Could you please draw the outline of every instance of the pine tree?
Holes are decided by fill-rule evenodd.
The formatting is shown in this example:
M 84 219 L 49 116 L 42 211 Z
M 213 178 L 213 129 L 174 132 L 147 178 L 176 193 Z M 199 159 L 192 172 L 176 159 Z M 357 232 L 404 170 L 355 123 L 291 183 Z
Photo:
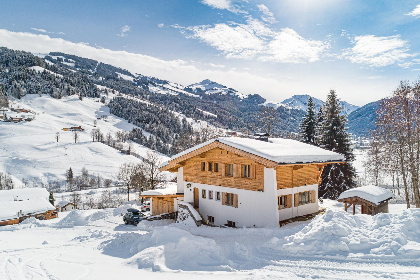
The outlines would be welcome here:
M 312 144 L 315 145 L 316 133 L 316 124 L 315 105 L 311 96 L 308 101 L 307 107 L 307 111 L 306 115 L 302 121 L 299 132 L 302 139 L 304 143 Z
M 344 191 L 356 186 L 355 180 L 356 172 L 351 163 L 354 159 L 353 151 L 350 145 L 350 139 L 346 129 L 347 119 L 346 115 L 342 114 L 342 107 L 339 103 L 337 96 L 334 90 L 331 90 L 329 94 L 326 102 L 323 107 L 322 122 L 319 126 L 319 144 L 322 148 L 342 154 L 345 158 L 346 163 L 342 164 L 331 164 L 324 167 L 322 175 L 322 182 L 319 188 L 319 196 L 325 198 L 335 199 Z
M 66 171 L 66 176 L 67 182 L 71 185 L 73 181 L 73 172 L 71 166 L 67 172 Z
M 55 203 L 54 195 L 53 197 L 53 193 L 51 190 L 49 197 L 49 202 L 54 206 L 55 206 L 54 201 Z

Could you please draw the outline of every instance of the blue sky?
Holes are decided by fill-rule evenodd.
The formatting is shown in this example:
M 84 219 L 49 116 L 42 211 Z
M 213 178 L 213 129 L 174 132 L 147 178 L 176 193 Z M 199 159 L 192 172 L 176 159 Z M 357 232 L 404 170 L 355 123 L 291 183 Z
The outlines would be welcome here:
M 125 68 L 133 72 L 154 76 L 187 85 L 209 78 L 245 93 L 257 93 L 270 100 L 280 101 L 294 94 L 309 94 L 324 100 L 330 89 L 335 89 L 342 99 L 357 105 L 362 105 L 389 95 L 401 80 L 416 80 L 420 73 L 420 0 L 397 1 L 363 0 L 287 0 L 265 1 L 218 0 L 124 1 L 30 1 L 1 1 L 0 18 L 0 46 L 40 53 L 52 51 L 61 51 L 91 58 Z

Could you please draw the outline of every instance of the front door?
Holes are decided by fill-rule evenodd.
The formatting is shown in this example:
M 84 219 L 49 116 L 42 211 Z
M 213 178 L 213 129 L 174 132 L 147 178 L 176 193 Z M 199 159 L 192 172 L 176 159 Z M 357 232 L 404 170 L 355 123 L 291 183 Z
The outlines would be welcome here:
M 199 190 L 198 188 L 194 188 L 194 208 L 199 208 Z

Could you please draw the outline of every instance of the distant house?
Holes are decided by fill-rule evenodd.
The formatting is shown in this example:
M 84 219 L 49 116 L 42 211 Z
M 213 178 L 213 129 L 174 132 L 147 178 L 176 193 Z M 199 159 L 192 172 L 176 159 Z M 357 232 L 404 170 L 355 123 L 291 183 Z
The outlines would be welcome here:
M 63 128 L 63 131 L 84 131 L 84 129 L 80 126 L 76 126 L 78 127 Z
M 60 202 L 56 204 L 57 211 L 64 212 L 73 210 L 77 209 L 77 205 L 71 202 L 67 201 L 60 201 Z
M 27 113 L 30 111 L 26 109 L 16 108 L 11 108 L 12 111 L 17 112 L 23 113 Z
M 344 204 L 345 211 L 352 206 L 353 208 L 353 216 L 356 212 L 356 206 L 359 205 L 361 206 L 361 214 L 375 215 L 379 213 L 388 213 L 388 201 L 394 197 L 393 193 L 386 189 L 377 186 L 369 185 L 350 189 L 341 193 L 338 199 L 339 202 L 343 202 Z
M 58 216 L 55 208 L 49 201 L 49 197 L 50 193 L 44 188 L 26 188 L 22 189 L 2 190 L 0 192 L 0 225 L 8 225 L 20 223 L 27 218 L 32 217 L 43 220 L 54 218 Z
M 312 214 L 319 211 L 318 198 L 318 185 L 321 181 L 321 174 L 324 167 L 329 164 L 336 163 L 341 163 L 345 160 L 343 155 L 290 139 L 269 138 L 264 135 L 258 135 L 258 139 L 231 137 L 220 137 L 191 148 L 174 156 L 160 168 L 161 171 L 177 172 L 177 192 L 169 194 L 141 194 L 152 198 L 152 210 L 178 211 L 177 204 L 179 200 L 190 203 L 209 224 L 220 226 L 225 225 L 233 227 L 272 227 L 279 226 L 281 222 L 296 217 Z M 172 204 L 154 208 L 154 203 L 159 200 Z

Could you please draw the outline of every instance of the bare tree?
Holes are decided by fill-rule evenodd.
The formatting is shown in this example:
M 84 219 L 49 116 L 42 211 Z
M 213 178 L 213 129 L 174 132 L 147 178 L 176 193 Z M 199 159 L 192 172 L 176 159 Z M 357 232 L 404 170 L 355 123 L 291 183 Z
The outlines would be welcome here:
M 78 131 L 75 130 L 74 132 L 73 130 L 73 135 L 74 141 L 76 144 L 79 139 L 79 136 Z
M 60 137 L 60 133 L 58 132 L 56 132 L 55 139 L 56 137 L 56 142 L 58 142 Z
M 269 106 L 262 106 L 262 109 L 260 113 L 260 118 L 262 123 L 265 128 L 265 132 L 270 135 L 271 129 L 274 122 L 277 116 L 277 111 L 275 107 Z
M 163 172 L 159 170 L 159 168 L 162 162 L 161 159 L 157 153 L 152 152 L 148 152 L 146 157 L 143 162 L 143 167 L 145 174 L 147 184 L 144 189 L 154 189 L 158 186 L 157 185 L 163 182 L 165 177 Z

